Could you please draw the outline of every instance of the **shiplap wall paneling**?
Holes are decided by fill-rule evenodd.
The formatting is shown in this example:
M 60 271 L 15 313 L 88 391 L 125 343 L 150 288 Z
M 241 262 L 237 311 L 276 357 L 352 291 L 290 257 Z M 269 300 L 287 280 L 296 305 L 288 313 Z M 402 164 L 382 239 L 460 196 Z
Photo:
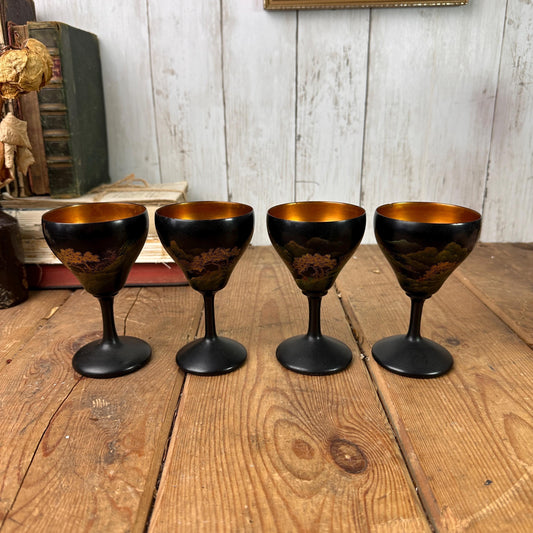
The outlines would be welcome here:
M 428 200 L 462 204 L 477 209 L 482 209 L 491 134 L 506 2 L 495 0 L 469 2 L 467 6 L 444 8 L 391 9 L 372 10 L 371 23 L 368 92 L 363 172 L 363 204 L 372 211 L 381 203 L 406 200 Z M 367 243 L 371 232 L 367 231 Z
M 252 205 L 255 209 L 256 223 L 253 241 L 256 245 L 268 243 L 265 220 L 267 208 L 275 204 L 294 200 L 295 134 L 295 67 L 296 45 L 296 12 L 264 12 L 262 0 L 223 0 L 223 53 L 228 171 L 228 183 L 231 199 Z
M 189 182 L 188 200 L 216 199 L 227 200 L 227 193 L 222 70 L 220 4 L 211 0 L 198 0 L 194 2 L 176 2 L 172 0 L 149 1 L 149 14 L 152 70 L 154 90 L 154 102 L 162 178 L 163 182 L 185 180 Z
M 37 20 L 57 20 L 96 34 L 99 40 L 105 100 L 111 178 L 115 181 L 133 172 L 138 176 L 152 182 L 160 182 L 160 170 L 156 139 L 155 120 L 152 102 L 152 85 L 146 0 L 112 1 L 98 0 L 35 0 Z
M 302 12 L 264 12 L 261 0 L 224 0 L 216 2 L 184 0 L 177 5 L 167 0 L 132 0 L 128 2 L 34 0 L 39 20 L 58 20 L 96 33 L 100 41 L 106 103 L 111 179 L 117 180 L 132 172 L 152 182 L 186 178 L 190 185 L 190 198 L 222 197 L 251 203 L 256 209 L 258 223 L 254 244 L 268 244 L 263 218 L 267 207 L 281 201 L 328 198 L 360 202 L 370 215 L 365 241 L 372 241 L 371 216 L 377 204 L 402 199 L 424 199 L 454 202 L 484 210 L 483 240 L 532 241 L 533 196 L 531 54 L 532 0 L 472 0 L 467 6 Z M 362 88 L 366 70 L 363 60 L 369 49 L 366 114 L 361 112 Z M 356 145 L 361 134 L 365 138 L 362 156 Z M 356 168 L 362 157 L 362 173 Z M 361 198 L 356 197 L 360 179 Z
M 533 25 L 533 1 L 509 0 L 508 5 L 500 70 L 499 87 L 496 106 L 482 234 L 482 239 L 486 241 L 533 241 L 533 43 L 532 39 Z
M 357 10 L 300 12 L 298 16 L 297 99 L 296 199 L 301 201 L 310 200 L 327 200 L 359 203 L 366 87 L 369 16 L 369 9 Z

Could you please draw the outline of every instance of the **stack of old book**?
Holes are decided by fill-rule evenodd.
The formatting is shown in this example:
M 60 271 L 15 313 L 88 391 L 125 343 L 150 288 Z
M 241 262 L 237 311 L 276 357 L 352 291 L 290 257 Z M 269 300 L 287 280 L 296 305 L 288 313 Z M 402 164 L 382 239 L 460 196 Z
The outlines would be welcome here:
M 29 38 L 37 39 L 47 47 L 53 61 L 53 71 L 51 81 L 39 91 L 21 95 L 16 102 L 16 114 L 27 122 L 28 134 L 35 162 L 31 167 L 23 189 L 14 190 L 18 197 L 11 196 L 9 190 L 0 196 L 0 207 L 18 221 L 22 238 L 29 284 L 34 287 L 79 287 L 76 279 L 51 252 L 44 239 L 41 228 L 41 217 L 46 211 L 60 206 L 99 201 L 135 202 L 146 206 L 149 212 L 150 226 L 147 241 L 128 279 L 128 284 L 166 284 L 183 283 L 185 279 L 182 272 L 166 253 L 159 241 L 154 226 L 154 212 L 159 206 L 184 201 L 187 188 L 186 182 L 168 184 L 150 185 L 132 175 L 117 183 L 109 184 L 108 159 L 104 96 L 98 37 L 92 33 L 55 21 L 35 21 L 35 9 L 32 0 L 0 0 L 0 41 L 14 47 L 19 47 Z
M 45 196 L 35 196 L 23 198 L 14 198 L 4 193 L 0 198 L 0 205 L 4 211 L 17 219 L 21 234 L 29 283 L 33 287 L 79 287 L 78 282 L 53 254 L 45 242 L 41 227 L 41 217 L 46 211 L 60 206 L 97 202 L 133 202 L 147 206 L 150 222 L 149 233 L 145 244 L 128 278 L 128 285 L 155 284 L 181 284 L 185 282 L 183 273 L 168 255 L 160 243 L 154 224 L 154 213 L 159 206 L 185 201 L 187 188 L 187 182 L 156 184 L 149 184 L 131 175 L 116 183 L 101 186 L 82 196 L 75 198 L 64 199 Z

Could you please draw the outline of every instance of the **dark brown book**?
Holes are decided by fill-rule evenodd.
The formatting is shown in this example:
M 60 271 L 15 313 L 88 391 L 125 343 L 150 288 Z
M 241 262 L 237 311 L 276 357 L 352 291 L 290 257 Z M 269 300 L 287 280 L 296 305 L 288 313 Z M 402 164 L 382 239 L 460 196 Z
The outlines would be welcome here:
M 35 161 L 29 168 L 29 180 L 31 193 L 35 195 L 46 195 L 50 193 L 47 162 L 40 115 L 38 97 L 36 92 L 30 92 L 19 97 L 19 102 L 22 119 L 27 122 L 27 130 L 29 139 L 32 147 L 32 151 Z
M 81 196 L 98 185 L 109 182 L 107 140 L 103 89 L 98 41 L 97 37 L 93 34 L 60 22 L 28 22 L 28 36 L 40 41 L 47 46 L 54 62 L 53 75 L 50 81 L 38 94 L 42 131 L 46 156 L 50 194 L 59 198 L 69 198 Z
M 1 35 L 2 41 L 5 45 L 9 43 L 9 34 L 8 23 L 11 22 L 18 25 L 26 24 L 29 21 L 34 21 L 36 17 L 35 8 L 33 0 L 0 0 L 0 19 L 2 28 Z

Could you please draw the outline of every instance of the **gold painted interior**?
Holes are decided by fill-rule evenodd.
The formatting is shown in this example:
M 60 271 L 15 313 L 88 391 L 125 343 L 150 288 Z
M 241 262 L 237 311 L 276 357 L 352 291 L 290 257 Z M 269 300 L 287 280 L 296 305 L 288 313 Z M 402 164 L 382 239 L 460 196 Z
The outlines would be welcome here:
M 366 212 L 363 208 L 350 204 L 333 202 L 314 201 L 310 202 L 297 202 L 284 204 L 273 207 L 269 209 L 268 214 L 276 218 L 293 221 L 314 222 L 331 222 L 347 220 L 360 217 Z
M 156 211 L 159 215 L 169 218 L 191 220 L 215 220 L 232 218 L 248 214 L 253 211 L 252 207 L 244 204 L 229 202 L 201 201 L 199 202 L 191 202 L 171 204 L 160 208 Z
M 130 218 L 141 214 L 145 212 L 146 208 L 139 204 L 127 203 L 103 202 L 97 203 L 81 204 L 54 209 L 44 214 L 43 219 L 48 222 L 76 224 L 86 224 L 104 222 L 108 222 Z
M 404 202 L 383 205 L 377 208 L 377 213 L 385 217 L 397 220 L 421 223 L 444 224 L 465 223 L 479 220 L 482 216 L 477 212 L 468 208 L 447 204 L 432 202 Z

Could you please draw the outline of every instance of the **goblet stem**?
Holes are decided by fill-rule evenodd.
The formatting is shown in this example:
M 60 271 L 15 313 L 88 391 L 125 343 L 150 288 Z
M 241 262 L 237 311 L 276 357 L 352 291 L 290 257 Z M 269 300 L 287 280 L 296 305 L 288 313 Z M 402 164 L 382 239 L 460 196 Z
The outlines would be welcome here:
M 309 313 L 309 321 L 308 330 L 305 335 L 299 335 L 285 340 L 277 347 L 276 354 L 278 361 L 285 367 L 300 374 L 325 375 L 334 373 L 344 369 L 349 365 L 352 359 L 352 353 L 349 347 L 337 339 L 322 335 L 321 328 L 321 307 L 322 297 L 327 293 L 310 293 L 304 292 L 308 299 Z
M 309 309 L 309 322 L 307 336 L 314 338 L 318 338 L 322 336 L 321 327 L 321 317 L 320 313 L 321 307 L 322 295 L 318 296 L 313 294 L 307 294 Z
M 205 338 L 211 340 L 215 339 L 217 335 L 215 323 L 214 300 L 215 293 L 212 291 L 207 291 L 203 293 L 204 302 L 205 318 Z
M 117 344 L 120 342 L 118 336 L 115 325 L 113 308 L 114 296 L 104 296 L 102 297 L 98 297 L 101 309 L 103 322 L 103 337 L 102 342 L 106 344 Z
M 421 337 L 420 329 L 423 306 L 426 298 L 411 297 L 411 310 L 409 326 L 408 332 L 406 336 L 408 340 L 413 341 L 419 340 Z
M 206 291 L 202 293 L 204 300 L 205 328 L 205 334 L 203 338 L 196 339 L 179 350 L 176 357 L 177 363 L 184 371 L 200 375 L 213 375 L 222 374 L 233 371 L 243 364 L 247 355 L 246 349 L 238 342 L 227 338 L 218 336 L 215 325 L 214 302 L 215 291 Z
M 431 340 L 422 337 L 420 333 L 421 318 L 425 298 L 411 296 L 411 312 L 408 333 L 404 335 L 397 335 L 382 339 L 373 345 L 372 352 L 375 360 L 383 367 L 397 374 L 420 378 L 428 378 L 440 376 L 448 371 L 453 366 L 453 359 L 448 350 Z
M 128 336 L 118 336 L 115 325 L 113 308 L 114 296 L 98 296 L 98 300 L 100 304 L 103 324 L 103 332 L 102 339 L 94 341 L 80 348 L 73 357 L 73 367 L 79 373 L 85 376 L 97 378 L 108 378 L 120 376 L 133 372 L 145 365 L 151 357 L 151 348 L 149 344 L 139 338 Z

